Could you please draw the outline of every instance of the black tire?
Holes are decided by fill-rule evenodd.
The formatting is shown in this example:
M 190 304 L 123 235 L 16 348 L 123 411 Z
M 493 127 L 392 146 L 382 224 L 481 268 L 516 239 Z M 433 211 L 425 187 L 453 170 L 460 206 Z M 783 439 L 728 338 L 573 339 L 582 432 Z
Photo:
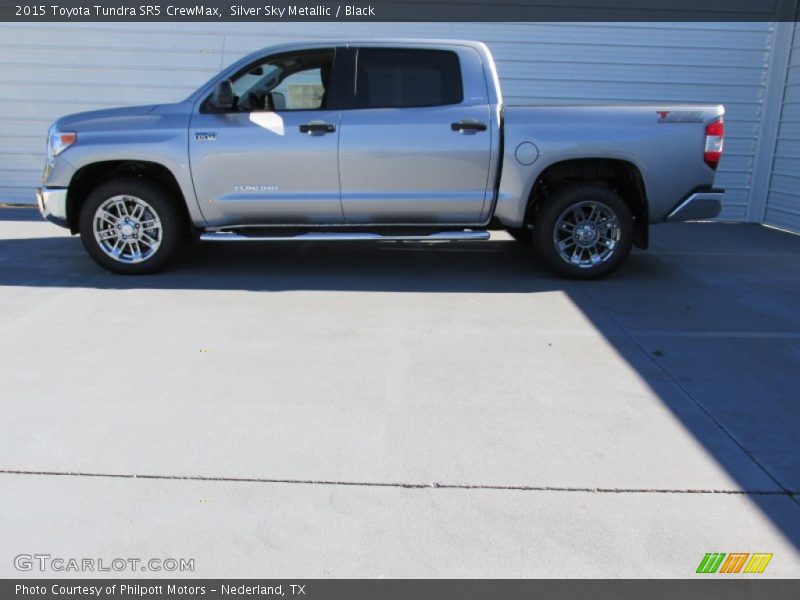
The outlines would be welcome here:
M 86 250 L 93 260 L 106 269 L 117 274 L 133 275 L 153 273 L 163 268 L 176 256 L 186 235 L 187 224 L 178 207 L 177 200 L 156 183 L 133 177 L 120 177 L 101 183 L 88 196 L 81 209 L 79 223 L 81 240 Z M 125 254 L 119 259 L 114 258 L 105 251 L 95 236 L 94 223 L 96 213 L 101 206 L 115 196 L 124 196 L 142 200 L 150 207 L 146 215 L 154 214 L 160 222 L 160 243 L 151 255 L 137 262 L 124 262 Z M 137 222 L 137 228 L 147 226 L 143 221 L 141 225 Z M 150 251 L 142 250 L 142 256 Z M 136 244 L 142 249 L 146 246 Z M 133 253 L 132 245 L 129 254 Z
M 522 228 L 513 228 L 507 229 L 507 232 L 517 241 L 524 243 L 530 244 L 532 240 L 532 231 L 527 226 Z
M 633 221 L 630 209 L 624 200 L 610 189 L 598 185 L 583 184 L 565 187 L 555 192 L 539 207 L 534 216 L 533 243 L 537 252 L 555 273 L 563 277 L 573 279 L 595 279 L 603 277 L 614 271 L 625 261 L 631 250 L 633 235 Z M 593 208 L 616 217 L 616 226 L 613 220 L 600 217 L 595 226 L 585 233 L 590 239 L 601 230 L 610 234 L 614 246 L 601 245 L 599 241 L 591 248 L 584 248 L 577 243 L 577 232 L 573 234 L 564 229 L 556 230 L 559 219 L 563 216 L 570 221 L 580 222 L 574 215 L 591 216 Z M 571 261 L 563 257 L 557 246 L 556 237 L 563 241 L 571 242 L 563 252 L 572 254 Z M 591 253 L 594 249 L 597 261 L 593 265 Z M 579 212 L 567 214 L 573 208 Z M 592 243 L 582 239 L 580 243 Z M 605 257 L 601 262 L 598 257 Z M 599 247 L 601 252 L 596 252 Z

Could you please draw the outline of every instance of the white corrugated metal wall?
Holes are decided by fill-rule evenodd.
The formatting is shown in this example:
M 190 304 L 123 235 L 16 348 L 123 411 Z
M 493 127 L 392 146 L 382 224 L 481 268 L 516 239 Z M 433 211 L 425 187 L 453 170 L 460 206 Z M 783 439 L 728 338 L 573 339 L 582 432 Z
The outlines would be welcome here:
M 477 24 L 473 23 L 299 24 L 203 23 L 175 24 L 49 24 L 0 24 L 0 163 L 0 201 L 30 201 L 43 164 L 44 137 L 49 123 L 62 114 L 102 107 L 179 100 L 226 64 L 259 47 L 294 39 L 366 37 L 434 37 L 478 39 L 487 42 L 495 54 L 507 103 L 672 102 L 720 102 L 728 106 L 726 150 L 717 181 L 728 190 L 724 219 L 743 220 L 748 217 L 754 159 L 763 117 L 762 111 L 775 28 L 772 23 L 550 23 Z
M 800 25 L 795 22 L 786 74 L 786 81 L 784 89 L 782 107 L 777 135 L 771 178 L 764 220 L 768 224 L 800 232 Z

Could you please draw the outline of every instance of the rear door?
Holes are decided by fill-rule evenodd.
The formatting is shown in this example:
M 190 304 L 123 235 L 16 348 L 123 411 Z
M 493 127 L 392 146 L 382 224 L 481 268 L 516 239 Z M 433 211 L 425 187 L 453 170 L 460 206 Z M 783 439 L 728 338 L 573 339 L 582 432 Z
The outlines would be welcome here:
M 451 49 L 365 47 L 351 49 L 351 97 L 346 100 L 340 123 L 339 157 L 342 203 L 345 220 L 352 223 L 477 223 L 490 192 L 489 172 L 491 145 L 490 111 L 486 84 L 479 54 L 472 48 L 455 46 Z

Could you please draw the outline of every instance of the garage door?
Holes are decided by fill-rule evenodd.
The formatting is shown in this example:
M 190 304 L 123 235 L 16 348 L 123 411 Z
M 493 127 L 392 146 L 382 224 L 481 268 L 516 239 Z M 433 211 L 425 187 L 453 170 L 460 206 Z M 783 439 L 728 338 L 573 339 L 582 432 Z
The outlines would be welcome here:
M 787 78 L 777 138 L 765 218 L 767 224 L 795 231 L 800 233 L 800 26 L 795 22 L 793 40 L 787 73 Z
M 773 29 L 770 23 L 644 23 L 550 24 L 540 23 L 294 24 L 206 23 L 166 24 L 21 23 L 0 25 L 0 132 L 0 201 L 30 202 L 41 172 L 46 131 L 50 122 L 62 114 L 102 107 L 175 101 L 184 97 L 224 65 L 257 48 L 284 41 L 319 38 L 390 37 L 465 38 L 486 41 L 495 54 L 506 100 L 510 103 L 687 102 L 722 102 L 728 107 L 726 151 L 717 180 L 729 192 L 723 219 L 744 220 L 748 201 L 756 140 L 762 117 L 762 104 Z

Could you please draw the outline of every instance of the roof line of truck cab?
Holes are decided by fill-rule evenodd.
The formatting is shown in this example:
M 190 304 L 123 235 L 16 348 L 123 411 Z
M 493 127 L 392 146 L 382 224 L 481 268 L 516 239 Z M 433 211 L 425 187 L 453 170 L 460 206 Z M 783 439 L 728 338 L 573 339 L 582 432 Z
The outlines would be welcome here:
M 183 102 L 195 103 L 212 92 L 214 86 L 217 82 L 231 77 L 251 63 L 271 54 L 282 54 L 294 51 L 311 50 L 322 48 L 381 47 L 426 48 L 442 49 L 444 47 L 472 47 L 480 56 L 485 75 L 492 80 L 487 81 L 487 91 L 490 104 L 497 105 L 502 103 L 499 81 L 491 52 L 487 46 L 481 42 L 454 39 L 438 40 L 406 38 L 377 39 L 339 39 L 317 40 L 313 42 L 293 42 L 264 47 L 241 58 L 219 72 L 186 98 Z

